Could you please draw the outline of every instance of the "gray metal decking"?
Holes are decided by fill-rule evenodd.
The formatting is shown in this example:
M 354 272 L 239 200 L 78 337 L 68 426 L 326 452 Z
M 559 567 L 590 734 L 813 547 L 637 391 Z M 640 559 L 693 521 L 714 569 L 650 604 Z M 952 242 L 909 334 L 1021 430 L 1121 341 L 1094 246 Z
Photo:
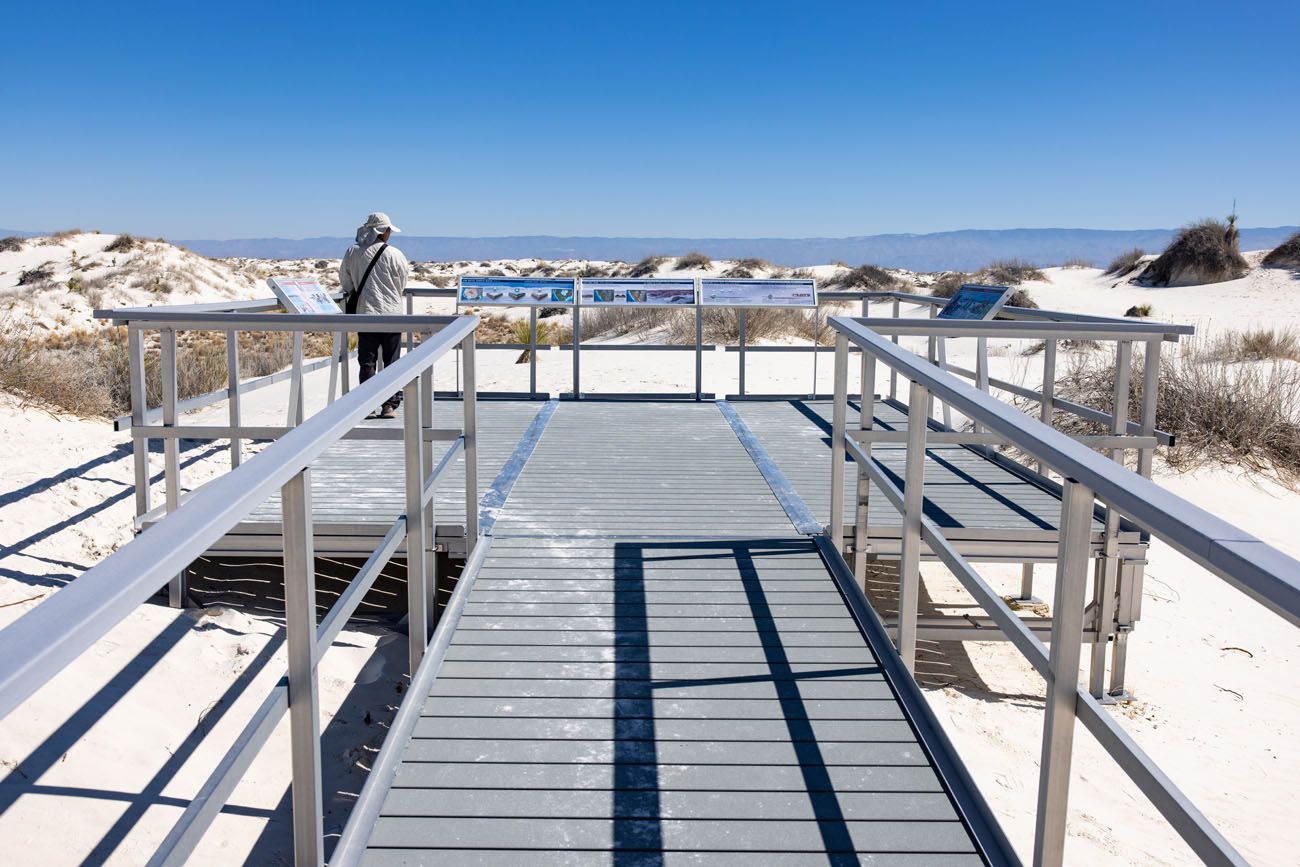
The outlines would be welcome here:
M 985 863 L 949 785 L 942 778 L 888 675 L 812 540 L 799 534 L 721 412 L 712 404 L 562 404 L 558 407 L 504 505 L 436 677 L 424 705 L 369 839 L 366 864 L 573 864 L 578 865 L 821 864 L 977 865 Z

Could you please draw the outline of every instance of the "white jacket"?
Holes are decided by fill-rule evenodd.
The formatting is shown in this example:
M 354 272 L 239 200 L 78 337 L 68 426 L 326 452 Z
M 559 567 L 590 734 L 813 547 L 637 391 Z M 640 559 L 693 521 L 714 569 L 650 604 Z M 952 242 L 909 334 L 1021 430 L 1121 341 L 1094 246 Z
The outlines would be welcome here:
M 409 263 L 403 253 L 391 245 L 384 250 L 382 257 L 374 266 L 358 301 L 357 312 L 363 314 L 401 315 L 405 313 L 405 303 L 403 293 L 410 271 Z M 356 243 L 348 249 L 342 260 L 340 268 L 340 284 L 345 296 L 351 293 L 360 282 L 368 266 L 383 245 L 377 240 L 368 244 Z

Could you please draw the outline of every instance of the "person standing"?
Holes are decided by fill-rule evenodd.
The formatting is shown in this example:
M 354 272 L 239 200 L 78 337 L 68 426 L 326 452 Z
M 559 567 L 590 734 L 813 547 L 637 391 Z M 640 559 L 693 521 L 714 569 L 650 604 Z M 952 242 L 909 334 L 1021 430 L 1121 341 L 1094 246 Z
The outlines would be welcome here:
M 409 263 L 401 251 L 388 243 L 392 234 L 400 231 L 383 212 L 374 212 L 357 231 L 354 244 L 345 253 L 340 266 L 340 281 L 349 313 L 392 315 L 402 315 L 404 311 L 403 293 L 410 271 Z M 378 359 L 382 352 L 384 366 L 392 365 L 399 357 L 401 333 L 358 332 L 359 381 L 363 383 L 375 375 Z M 402 397 L 400 390 L 387 400 L 370 418 L 394 418 Z

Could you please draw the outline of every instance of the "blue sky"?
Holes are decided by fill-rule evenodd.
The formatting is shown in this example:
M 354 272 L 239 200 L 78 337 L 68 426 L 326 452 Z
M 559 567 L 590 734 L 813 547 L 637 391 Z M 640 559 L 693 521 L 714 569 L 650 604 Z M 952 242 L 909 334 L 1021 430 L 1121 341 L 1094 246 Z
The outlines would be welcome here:
M 432 235 L 554 234 L 792 237 L 1019 227 L 1161 228 L 1228 211 L 1235 197 L 1244 226 L 1300 224 L 1299 3 L 1050 3 L 700 2 L 480 3 L 220 3 L 28 4 L 10 15 L 0 72 L 0 226 L 13 229 L 97 228 L 180 238 L 345 235 L 372 209 L 385 210 L 409 233 Z

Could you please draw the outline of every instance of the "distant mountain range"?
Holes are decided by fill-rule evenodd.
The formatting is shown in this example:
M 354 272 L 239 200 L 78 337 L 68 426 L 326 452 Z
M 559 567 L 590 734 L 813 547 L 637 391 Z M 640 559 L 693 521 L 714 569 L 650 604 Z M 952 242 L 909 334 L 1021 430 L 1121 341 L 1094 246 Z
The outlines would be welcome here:
M 921 271 L 974 270 L 996 259 L 1022 258 L 1044 267 L 1079 258 L 1102 266 L 1119 253 L 1135 247 L 1158 253 L 1172 239 L 1173 229 L 1107 230 L 1049 228 L 1043 229 L 967 230 L 922 234 L 888 234 L 839 238 L 759 238 L 751 239 L 650 237 L 644 238 L 525 236 L 495 237 L 442 237 L 399 235 L 395 241 L 412 260 L 456 261 L 526 258 L 636 261 L 650 255 L 676 256 L 696 250 L 718 259 L 760 258 L 788 266 L 804 266 L 842 261 L 854 265 L 865 263 Z M 294 239 L 175 240 L 179 244 L 211 258 L 240 257 L 272 259 L 336 258 L 352 243 L 348 236 Z M 1241 229 L 1242 250 L 1272 249 L 1298 230 L 1298 226 Z M 1 234 L 33 234 L 0 230 Z

